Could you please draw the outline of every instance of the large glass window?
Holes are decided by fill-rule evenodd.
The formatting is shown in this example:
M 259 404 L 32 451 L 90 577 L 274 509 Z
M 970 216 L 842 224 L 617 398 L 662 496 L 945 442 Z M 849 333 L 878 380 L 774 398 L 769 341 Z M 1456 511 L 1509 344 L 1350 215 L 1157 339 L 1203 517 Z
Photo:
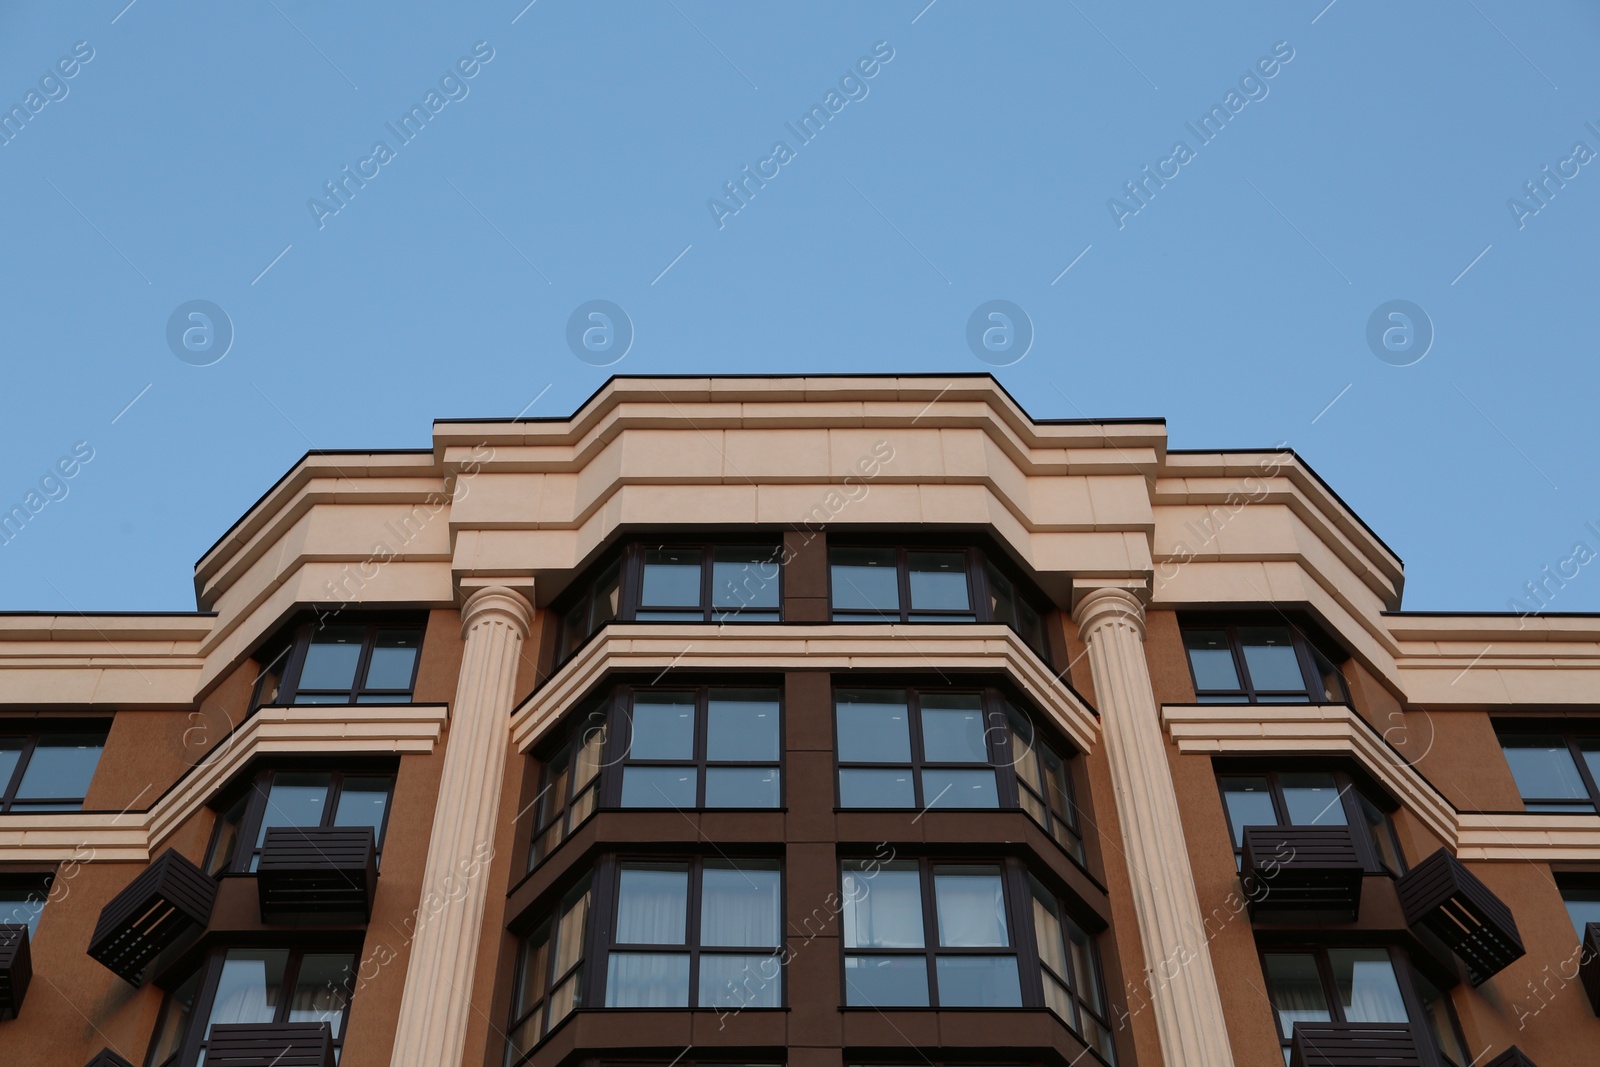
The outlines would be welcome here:
M 1045 1003 L 1082 1037 L 1086 1044 L 1108 1062 L 1115 1062 L 1114 1045 L 1098 958 L 1092 939 L 1069 915 L 1063 902 L 1031 876 L 1029 880 L 1036 942 L 1040 960 Z
M 1600 728 L 1592 732 L 1502 733 L 1499 739 L 1527 811 L 1566 812 L 1595 812 L 1600 790 L 1596 783 L 1600 773 Z
M 726 808 L 775 808 L 780 802 L 781 705 L 777 688 L 710 687 L 685 690 L 638 688 L 624 693 L 627 747 L 622 761 L 619 807 Z
M 243 791 L 219 811 L 206 864 L 211 873 L 255 871 L 267 830 L 273 827 L 371 826 L 380 858 L 393 784 L 392 773 L 333 770 L 283 770 L 268 770 L 255 776 Z
M 605 1005 L 614 1008 L 691 1007 L 774 1008 L 782 1005 L 782 894 L 780 865 L 775 861 L 697 859 L 679 862 L 624 861 L 616 865 L 615 913 L 607 959 Z
M 1587 926 L 1592 923 L 1600 923 L 1600 875 L 1557 875 L 1557 883 L 1576 934 L 1580 942 L 1585 940 Z
M 57 732 L 0 734 L 0 811 L 17 812 L 80 811 L 104 746 L 105 732 Z M 0 731 L 6 725 L 0 720 Z
M 1385 947 L 1317 946 L 1295 951 L 1268 951 L 1262 957 L 1269 997 L 1276 1016 L 1284 1057 L 1288 1061 L 1295 1023 L 1409 1023 L 1420 1046 L 1433 1047 L 1448 1065 L 1463 1067 L 1467 1064 L 1454 1015 L 1446 996 L 1409 966 L 1402 952 Z
M 1023 1005 L 1022 985 L 1012 931 L 1015 927 L 1003 866 L 996 864 L 950 864 L 899 860 L 887 862 L 846 860 L 842 868 L 845 1001 L 851 1007 L 1018 1007 Z
M 166 998 L 148 1062 L 154 1067 L 196 1067 L 203 1062 L 211 1027 L 218 1024 L 262 1024 L 324 1022 L 330 1026 L 336 1050 L 342 1046 L 344 1025 L 355 983 L 356 957 L 353 952 L 319 947 L 238 947 L 216 950 L 196 972 L 175 987 Z
M 1349 703 L 1348 690 L 1337 667 L 1294 626 L 1274 623 L 1258 625 L 1184 624 L 1183 637 L 1197 698 L 1200 703 Z
M 587 879 L 565 897 L 557 908 L 539 922 L 520 942 L 514 985 L 511 1018 L 507 1033 L 507 1065 L 521 1063 L 547 1034 L 583 1002 L 584 957 L 591 897 Z
M 1242 853 L 1244 829 L 1250 826 L 1348 826 L 1364 864 L 1371 872 L 1386 869 L 1397 875 L 1406 871 L 1390 815 L 1342 771 L 1309 769 L 1289 771 L 1270 770 L 1254 773 L 1229 773 L 1218 775 L 1236 858 Z
M 557 663 L 568 659 L 590 636 L 610 621 L 775 622 L 781 618 L 781 547 L 773 540 L 754 543 L 628 544 L 593 577 L 557 599 L 561 623 L 556 650 Z
M 286 636 L 259 653 L 265 664 L 256 685 L 253 705 L 410 703 L 414 688 L 423 630 L 420 618 L 387 616 L 364 619 L 350 612 L 301 623 Z
M 529 870 L 541 862 L 597 809 L 607 730 L 608 702 L 603 701 L 582 711 L 568 739 L 543 760 L 541 788 L 530 806 L 533 813 L 533 842 L 529 858 Z

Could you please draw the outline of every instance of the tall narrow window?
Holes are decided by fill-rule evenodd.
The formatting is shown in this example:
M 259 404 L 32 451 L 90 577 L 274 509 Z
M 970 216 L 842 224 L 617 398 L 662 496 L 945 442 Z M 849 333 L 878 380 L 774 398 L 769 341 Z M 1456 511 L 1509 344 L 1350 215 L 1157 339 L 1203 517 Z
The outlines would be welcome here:
M 507 1065 L 521 1063 L 541 1040 L 576 1008 L 582 1006 L 584 958 L 591 895 L 587 879 L 565 897 L 560 906 L 523 938 L 519 947 L 510 1024 L 507 1033 Z
M 1067 913 L 1062 902 L 1035 879 L 1029 878 L 1034 928 L 1041 966 L 1045 1004 L 1054 1011 L 1108 1062 L 1115 1062 L 1114 1046 L 1098 959 L 1091 938 Z
M 544 859 L 596 810 L 600 787 L 600 774 L 607 734 L 604 705 L 580 714 L 571 737 L 544 762 L 541 788 L 532 805 L 534 833 L 529 862 L 530 870 Z

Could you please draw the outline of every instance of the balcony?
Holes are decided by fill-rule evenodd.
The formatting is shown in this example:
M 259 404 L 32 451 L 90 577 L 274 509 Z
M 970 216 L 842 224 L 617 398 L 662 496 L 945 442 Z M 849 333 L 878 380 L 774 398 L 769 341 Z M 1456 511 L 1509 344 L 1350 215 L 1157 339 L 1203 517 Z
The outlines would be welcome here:
M 1315 923 L 1341 923 L 1354 921 L 1358 914 L 1364 870 L 1349 829 L 1344 826 L 1253 826 L 1244 828 L 1242 874 L 1253 919 Z
M 312 1023 L 246 1024 L 221 1024 L 212 1026 L 206 1041 L 205 1064 L 209 1067 L 336 1067 L 331 1029 L 327 1022 Z
M 1440 849 L 1396 881 L 1396 888 L 1407 925 L 1431 933 L 1465 964 L 1471 984 L 1476 987 L 1526 953 L 1511 911 L 1495 894 L 1447 851 Z
M 265 834 L 257 875 L 262 922 L 368 922 L 377 878 L 374 830 L 370 827 L 271 827 Z
M 131 984 L 138 986 L 149 963 L 192 931 L 204 928 L 209 920 L 216 895 L 216 882 L 175 850 L 169 849 L 107 904 L 101 912 L 88 949 L 89 955 Z
M 1315 1024 L 1295 1023 L 1289 1067 L 1426 1067 L 1411 1027 L 1404 1024 L 1319 1023 Z
M 0 1020 L 17 1019 L 31 979 L 31 955 L 28 926 L 20 924 L 0 924 Z

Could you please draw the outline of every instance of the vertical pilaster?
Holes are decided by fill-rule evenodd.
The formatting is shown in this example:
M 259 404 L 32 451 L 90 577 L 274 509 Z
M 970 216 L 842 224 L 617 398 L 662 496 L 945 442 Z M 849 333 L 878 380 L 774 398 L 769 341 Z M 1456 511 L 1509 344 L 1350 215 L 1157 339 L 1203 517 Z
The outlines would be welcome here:
M 1222 1006 L 1184 838 L 1175 791 L 1144 650 L 1144 611 L 1139 598 L 1123 588 L 1101 588 L 1088 593 L 1073 612 L 1088 653 L 1117 803 L 1134 904 L 1149 968 L 1148 988 L 1167 1067 L 1232 1067 L 1233 1060 L 1225 1028 Z
M 520 649 L 529 629 L 532 611 L 527 599 L 512 590 L 494 585 L 474 592 L 462 607 L 464 646 L 423 880 L 423 894 L 413 937 L 391 1067 L 460 1067 L 472 1010 L 470 1000 L 489 881 L 483 874 L 495 832 L 509 741 L 509 716 Z

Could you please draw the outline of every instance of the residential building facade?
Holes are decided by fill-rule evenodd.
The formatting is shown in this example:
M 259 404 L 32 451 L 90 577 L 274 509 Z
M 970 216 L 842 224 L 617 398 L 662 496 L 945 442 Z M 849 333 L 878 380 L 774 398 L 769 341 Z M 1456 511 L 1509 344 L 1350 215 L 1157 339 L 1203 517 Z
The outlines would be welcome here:
M 1401 561 L 1293 451 L 1177 451 L 1160 420 L 1035 420 L 989 376 L 614 378 L 569 418 L 438 421 L 427 450 L 307 454 L 197 562 L 195 613 L 0 615 L 0 1063 L 22 1065 L 449 1067 L 747 1065 L 803 1067 L 1240 1067 L 1385 1064 L 1448 1067 L 1594 1063 L 1600 1028 L 1600 617 L 1403 612 Z

